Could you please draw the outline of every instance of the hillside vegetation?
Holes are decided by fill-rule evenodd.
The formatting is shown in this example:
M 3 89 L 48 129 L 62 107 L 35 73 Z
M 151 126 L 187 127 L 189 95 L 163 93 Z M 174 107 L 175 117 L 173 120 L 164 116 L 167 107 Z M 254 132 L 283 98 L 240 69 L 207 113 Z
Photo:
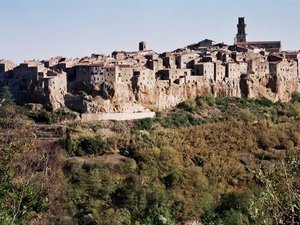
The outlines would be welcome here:
M 42 113 L 56 120 L 42 120 L 38 112 L 32 112 L 9 103 L 0 106 L 0 181 L 0 224 L 56 224 L 60 225 L 133 224 L 137 225 L 166 224 L 186 224 L 197 221 L 201 224 L 300 224 L 300 95 L 295 93 L 290 103 L 273 103 L 266 99 L 256 100 L 250 99 L 216 98 L 208 94 L 193 100 L 182 103 L 172 110 L 158 113 L 157 118 L 132 121 L 104 121 L 86 124 L 71 121 L 53 124 L 51 122 L 73 118 L 67 113 Z M 45 133 L 49 133 L 48 139 L 42 138 Z M 45 121 L 49 124 L 37 124 L 36 122 Z

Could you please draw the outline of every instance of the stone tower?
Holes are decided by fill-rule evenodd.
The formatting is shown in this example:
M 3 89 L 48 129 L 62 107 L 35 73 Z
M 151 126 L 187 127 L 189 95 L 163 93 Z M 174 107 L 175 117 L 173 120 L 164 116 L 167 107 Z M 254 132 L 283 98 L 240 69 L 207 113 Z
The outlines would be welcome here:
M 142 41 L 140 42 L 139 43 L 139 51 L 143 51 L 146 50 L 146 42 Z
M 235 41 L 238 42 L 246 42 L 246 29 L 245 18 L 243 17 L 239 17 L 238 20 L 238 24 L 237 26 L 238 30 Z

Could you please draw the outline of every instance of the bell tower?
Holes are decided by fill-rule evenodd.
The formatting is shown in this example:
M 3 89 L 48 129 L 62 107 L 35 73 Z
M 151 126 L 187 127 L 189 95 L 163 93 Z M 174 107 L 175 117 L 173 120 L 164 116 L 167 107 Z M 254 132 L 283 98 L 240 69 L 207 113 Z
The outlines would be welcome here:
M 140 42 L 139 43 L 139 51 L 143 51 L 146 50 L 146 42 L 142 41 Z
M 243 17 L 239 17 L 238 19 L 238 23 L 237 28 L 238 28 L 236 37 L 235 41 L 238 42 L 246 42 L 246 29 L 245 18 Z

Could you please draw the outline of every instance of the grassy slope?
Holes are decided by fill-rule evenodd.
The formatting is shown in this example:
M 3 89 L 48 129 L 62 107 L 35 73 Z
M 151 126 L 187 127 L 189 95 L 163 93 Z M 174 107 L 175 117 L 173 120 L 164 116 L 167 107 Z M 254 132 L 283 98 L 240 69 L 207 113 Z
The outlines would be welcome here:
M 280 224 L 280 220 L 286 223 L 290 220 L 299 221 L 299 179 L 300 108 L 296 95 L 292 103 L 272 103 L 267 100 L 235 99 L 216 98 L 206 95 L 196 100 L 183 103 L 171 111 L 163 112 L 155 119 L 147 119 L 130 122 L 119 122 L 109 121 L 90 124 L 71 124 L 67 131 L 65 142 L 31 140 L 29 146 L 29 138 L 22 143 L 7 161 L 9 166 L 0 173 L 10 174 L 6 181 L 10 187 L 1 184 L 0 200 L 6 199 L 1 193 L 9 193 L 13 196 L 12 201 L 20 202 L 17 214 L 13 202 L 7 201 L 0 205 L 0 221 L 16 220 L 18 224 L 25 224 L 29 220 L 41 224 L 172 224 L 183 221 L 201 221 L 205 224 Z M 26 126 L 22 124 L 12 128 L 2 125 L 2 132 L 15 132 Z M 1 137 L 1 145 L 8 147 L 7 138 Z M 19 171 L 26 163 L 27 169 Z M 5 162 L 2 154 L 0 162 Z M 26 129 L 34 126 L 29 123 Z M 28 121 L 21 116 L 21 121 Z M 7 121 L 7 117 L 0 120 Z

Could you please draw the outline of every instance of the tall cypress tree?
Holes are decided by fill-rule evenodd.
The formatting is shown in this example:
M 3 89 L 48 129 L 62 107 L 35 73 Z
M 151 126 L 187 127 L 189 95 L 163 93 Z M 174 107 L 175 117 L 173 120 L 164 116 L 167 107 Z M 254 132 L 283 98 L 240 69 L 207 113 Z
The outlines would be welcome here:
M 0 92 L 0 105 L 10 105 L 14 103 L 13 97 L 10 91 L 8 86 L 4 86 L 4 88 L 3 86 Z

